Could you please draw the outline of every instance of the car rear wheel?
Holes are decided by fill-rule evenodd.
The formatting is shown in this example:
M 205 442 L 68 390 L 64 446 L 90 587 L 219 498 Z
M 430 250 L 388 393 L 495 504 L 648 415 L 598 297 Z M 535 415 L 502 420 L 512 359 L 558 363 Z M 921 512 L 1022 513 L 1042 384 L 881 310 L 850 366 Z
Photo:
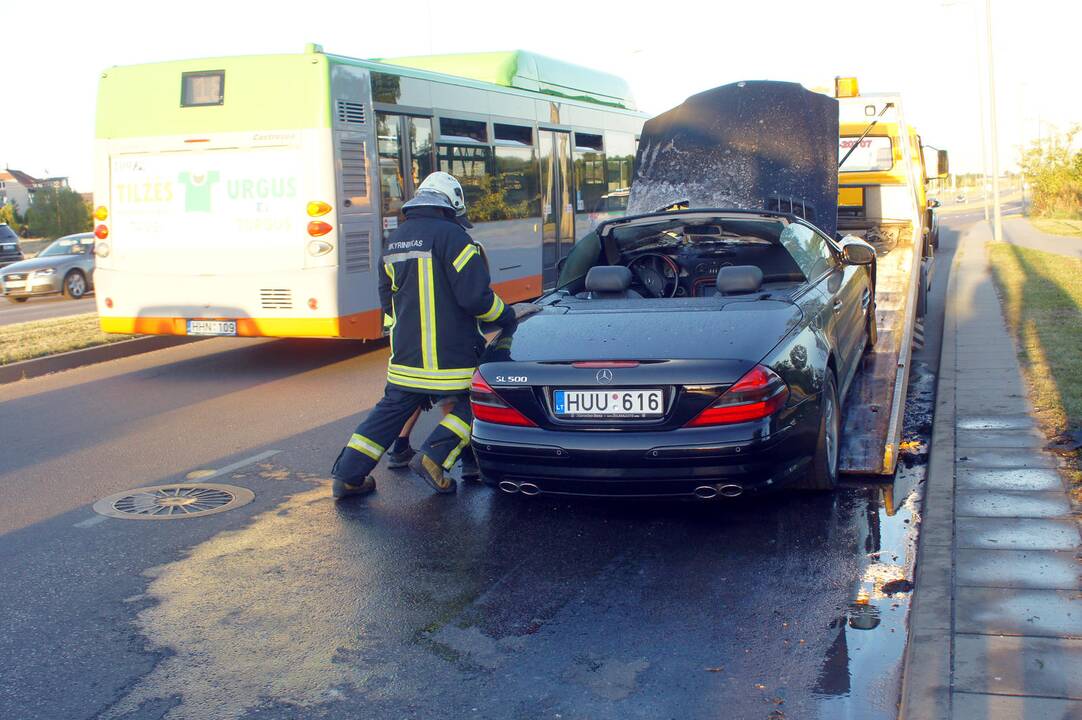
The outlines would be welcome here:
M 12 303 L 24 303 L 29 299 L 26 297 L 22 297 L 8 296 L 8 301 Z
M 829 491 L 837 488 L 840 435 L 840 411 L 835 380 L 832 372 L 828 369 L 822 390 L 819 435 L 811 467 L 798 486 L 802 489 L 816 491 Z
M 87 290 L 86 278 L 80 270 L 73 270 L 65 277 L 63 287 L 63 294 L 72 299 L 79 299 L 84 296 Z

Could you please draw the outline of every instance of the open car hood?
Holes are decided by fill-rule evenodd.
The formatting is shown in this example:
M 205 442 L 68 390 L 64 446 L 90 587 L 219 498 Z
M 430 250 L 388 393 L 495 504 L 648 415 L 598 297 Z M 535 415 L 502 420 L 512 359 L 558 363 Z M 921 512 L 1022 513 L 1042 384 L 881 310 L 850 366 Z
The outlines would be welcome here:
M 723 86 L 689 97 L 684 103 L 648 121 L 642 130 L 627 215 L 651 213 L 684 201 L 689 208 L 721 208 L 790 212 L 808 220 L 832 237 L 837 229 L 838 143 L 838 102 L 833 98 L 806 90 L 797 83 L 769 81 L 746 81 Z
M 758 362 L 801 321 L 802 313 L 797 306 L 788 302 L 765 300 L 730 302 L 711 308 L 693 309 L 694 299 L 686 306 L 665 308 L 664 304 L 681 303 L 671 299 L 655 301 L 637 299 L 626 301 L 626 307 L 618 308 L 609 301 L 595 301 L 608 307 L 595 309 L 551 307 L 524 320 L 510 337 L 490 345 L 480 362 L 538 362 L 543 363 L 600 360 L 702 360 L 730 359 L 748 367 Z M 731 381 L 736 378 L 719 378 L 718 381 Z M 627 307 L 638 303 L 639 309 Z

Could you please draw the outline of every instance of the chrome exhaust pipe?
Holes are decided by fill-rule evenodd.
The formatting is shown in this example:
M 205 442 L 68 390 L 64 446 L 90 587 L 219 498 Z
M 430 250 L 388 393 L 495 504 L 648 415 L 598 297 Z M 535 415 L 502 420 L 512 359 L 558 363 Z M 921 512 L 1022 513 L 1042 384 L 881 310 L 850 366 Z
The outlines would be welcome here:
M 717 493 L 725 497 L 734 498 L 740 496 L 743 492 L 743 486 L 736 484 L 722 484 L 717 486 Z
M 718 496 L 718 489 L 714 486 L 704 485 L 696 488 L 693 492 L 696 497 L 701 500 L 712 500 Z
M 505 480 L 498 483 L 499 489 L 507 493 L 512 494 L 519 492 L 521 488 L 519 483 Z
M 519 490 L 523 495 L 532 496 L 538 495 L 541 491 L 539 487 L 532 483 L 524 482 L 519 485 Z

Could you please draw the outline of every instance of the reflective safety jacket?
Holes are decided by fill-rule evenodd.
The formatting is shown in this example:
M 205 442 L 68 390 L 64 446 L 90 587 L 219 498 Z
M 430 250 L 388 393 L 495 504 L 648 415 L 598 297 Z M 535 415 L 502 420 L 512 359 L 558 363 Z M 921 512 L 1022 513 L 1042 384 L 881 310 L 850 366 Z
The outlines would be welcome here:
M 490 288 L 490 273 L 478 248 L 464 229 L 439 208 L 417 207 L 407 211 L 407 218 L 390 237 L 385 248 L 379 290 L 385 321 L 390 323 L 391 355 L 388 370 L 388 382 L 416 392 L 454 393 L 468 389 L 485 342 L 480 330 L 481 321 L 511 327 L 515 324 L 514 313 Z

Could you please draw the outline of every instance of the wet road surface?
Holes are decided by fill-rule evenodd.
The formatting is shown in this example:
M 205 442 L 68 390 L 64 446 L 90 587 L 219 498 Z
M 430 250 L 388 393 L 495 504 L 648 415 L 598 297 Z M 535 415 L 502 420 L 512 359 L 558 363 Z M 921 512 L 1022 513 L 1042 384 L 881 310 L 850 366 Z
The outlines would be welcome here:
M 9 324 L 54 318 L 85 313 L 96 312 L 96 306 L 94 297 L 92 293 L 80 300 L 72 300 L 61 295 L 29 298 L 25 303 L 13 303 L 5 298 L 0 300 L 0 325 Z
M 892 718 L 896 715 L 922 463 L 919 432 L 913 435 L 911 465 L 890 484 L 852 484 L 830 496 L 787 494 L 716 504 L 552 500 L 505 495 L 470 483 L 452 497 L 433 496 L 420 482 L 399 471 L 377 470 L 378 494 L 339 506 L 329 499 L 326 471 L 359 415 L 377 399 L 387 350 L 353 343 L 211 340 L 0 388 L 0 420 L 5 436 L 0 462 L 0 610 L 6 620 L 0 632 L 0 718 L 343 718 L 347 717 L 610 718 Z M 241 462 L 240 466 L 212 480 L 250 488 L 257 496 L 249 506 L 212 516 L 163 522 L 102 519 L 88 508 L 97 498 L 139 486 L 182 481 Z M 920 366 L 911 383 L 911 425 L 926 423 L 935 362 Z M 933 288 L 933 316 L 926 325 L 926 348 L 914 360 L 933 360 L 934 319 L 943 309 Z M 947 259 L 955 237 L 945 226 L 942 244 Z

